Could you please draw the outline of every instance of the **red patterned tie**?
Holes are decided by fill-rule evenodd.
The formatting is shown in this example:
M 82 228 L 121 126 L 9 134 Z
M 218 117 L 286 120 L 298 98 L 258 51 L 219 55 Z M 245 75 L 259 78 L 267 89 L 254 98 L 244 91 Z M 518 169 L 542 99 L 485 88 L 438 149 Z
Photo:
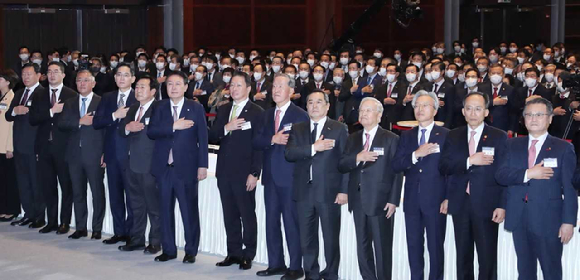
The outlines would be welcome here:
M 275 133 L 277 133 L 279 129 L 280 123 L 280 116 L 281 110 L 279 109 L 277 109 L 275 115 Z
M 31 90 L 27 89 L 25 91 L 22 99 L 20 105 L 24 105 L 22 106 L 26 105 L 27 100 L 28 102 L 29 95 L 29 91 Z
M 493 97 L 494 99 L 498 97 L 498 91 L 497 87 L 494 87 Z
M 363 149 L 364 151 L 368 151 L 370 147 L 370 135 L 369 133 L 365 133 L 365 137 L 366 137 L 365 143 Z
M 392 93 L 392 84 L 389 84 L 389 87 L 387 93 L 387 97 L 390 98 Z

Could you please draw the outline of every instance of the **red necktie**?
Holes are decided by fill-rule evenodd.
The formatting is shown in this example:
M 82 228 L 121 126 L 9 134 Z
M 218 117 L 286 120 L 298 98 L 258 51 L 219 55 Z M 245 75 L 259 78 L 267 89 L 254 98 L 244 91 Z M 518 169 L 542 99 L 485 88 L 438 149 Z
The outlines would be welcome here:
M 139 114 L 136 121 L 139 122 L 140 122 L 141 119 L 143 115 L 143 108 L 144 110 L 143 106 L 140 106 L 139 110 Z
M 533 92 L 531 88 L 530 90 L 529 88 L 528 97 L 532 96 Z
M 478 83 L 481 83 L 483 79 L 481 77 L 478 79 Z
M 389 87 L 387 93 L 387 97 L 390 98 L 392 93 L 392 85 L 390 82 Z
M 493 97 L 494 99 L 498 97 L 498 91 L 497 87 L 494 87 Z
M 321 84 L 320 83 L 316 83 L 317 90 L 318 89 L 322 88 L 321 87 Z
M 277 133 L 280 125 L 280 116 L 281 110 L 279 109 L 277 109 L 275 115 L 275 133 Z
M 256 92 L 258 93 L 262 92 L 260 91 L 261 89 L 261 82 L 258 82 L 256 88 Z
M 528 168 L 532 168 L 535 164 L 536 154 L 536 145 L 539 140 L 532 140 L 531 146 L 530 147 L 528 151 Z M 528 195 L 526 192 L 525 198 L 525 202 L 529 201 L 528 200 Z
M 370 135 L 369 133 L 365 133 L 365 137 L 366 137 L 365 143 L 363 149 L 364 151 L 368 151 L 370 147 Z
M 407 95 L 411 95 L 412 93 L 412 91 L 413 87 L 411 86 L 408 87 L 408 91 Z
M 28 102 L 29 92 L 31 90 L 27 89 L 25 91 L 22 99 L 20 105 L 24 105 L 22 106 L 26 105 L 27 100 Z

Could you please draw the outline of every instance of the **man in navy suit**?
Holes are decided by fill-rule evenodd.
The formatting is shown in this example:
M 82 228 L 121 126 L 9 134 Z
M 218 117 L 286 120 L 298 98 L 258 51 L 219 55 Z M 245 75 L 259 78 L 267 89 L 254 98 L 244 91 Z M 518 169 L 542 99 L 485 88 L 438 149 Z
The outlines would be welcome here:
M 233 101 L 220 107 L 216 119 L 210 131 L 209 138 L 212 143 L 219 143 L 220 147 L 218 155 L 216 171 L 227 237 L 227 257 L 216 265 L 221 267 L 239 264 L 239 268 L 246 270 L 251 268 L 252 261 L 255 256 L 257 247 L 257 219 L 255 211 L 255 189 L 262 167 L 262 153 L 253 149 L 249 144 L 258 134 L 262 121 L 263 110 L 260 106 L 249 100 L 249 95 L 252 88 L 250 78 L 245 72 L 239 72 L 234 74 L 229 88 Z
M 512 109 L 515 112 L 516 116 L 520 117 L 519 123 L 516 133 L 524 135 L 528 133 L 525 127 L 525 120 L 521 117 L 526 103 L 530 97 L 537 95 L 548 100 L 552 100 L 551 91 L 547 90 L 540 82 L 540 72 L 536 67 L 532 67 L 525 70 L 525 82 L 523 87 L 518 88 L 519 90 L 515 92 L 514 101 Z
M 358 111 L 362 99 L 366 97 L 372 97 L 374 87 L 380 84 L 380 78 L 372 78 L 372 76 L 367 78 L 359 77 L 359 64 L 355 59 L 348 63 L 349 71 L 349 75 L 350 79 L 346 80 L 341 88 L 341 91 L 338 97 L 339 101 L 344 102 L 344 109 L 343 114 L 345 122 L 349 127 L 349 132 L 353 132 L 360 129 L 361 127 L 358 121 L 359 112 Z
M 427 233 L 430 264 L 430 274 L 428 280 L 442 280 L 444 275 L 444 246 L 446 223 L 446 215 L 440 211 L 440 206 L 446 195 L 446 178 L 439 170 L 440 149 L 443 145 L 449 131 L 448 129 L 435 125 L 434 119 L 439 110 L 439 102 L 436 93 L 420 90 L 414 97 L 412 103 L 419 126 L 407 131 L 402 132 L 393 163 L 393 169 L 397 172 L 404 172 L 406 180 L 405 184 L 404 207 L 408 254 L 411 271 L 411 279 L 415 280 L 424 279 L 424 231 Z
M 516 111 L 512 110 L 514 99 L 514 88 L 508 84 L 503 83 L 504 75 L 504 70 L 502 66 L 498 64 L 493 64 L 489 70 L 490 76 L 490 83 L 482 83 L 480 86 L 480 91 L 485 94 L 487 94 L 491 101 L 490 104 L 490 113 L 485 123 L 507 132 L 511 136 L 516 129 L 517 121 Z
M 199 65 L 193 74 L 196 77 L 189 83 L 188 90 L 185 95 L 186 98 L 191 99 L 197 98 L 197 99 L 203 106 L 207 112 L 209 112 L 208 101 L 210 96 L 214 90 L 214 86 L 211 82 L 206 79 L 207 75 L 207 69 L 204 65 Z
M 156 178 L 159 188 L 159 197 L 161 217 L 161 228 L 163 253 L 155 258 L 155 261 L 163 262 L 177 258 L 177 249 L 175 243 L 175 229 L 174 222 L 175 200 L 178 199 L 185 232 L 185 252 L 184 263 L 194 263 L 198 250 L 200 233 L 198 199 L 198 182 L 207 178 L 208 158 L 208 134 L 204 107 L 197 102 L 183 98 L 187 88 L 187 76 L 182 71 L 171 72 L 166 81 L 169 99 L 160 101 L 154 104 L 147 135 L 156 141 L 151 168 L 152 175 Z
M 442 212 L 451 214 L 453 218 L 457 256 L 457 273 L 458 279 L 474 279 L 474 243 L 477 248 L 479 267 L 479 279 L 497 279 L 497 252 L 498 224 L 502 222 L 505 216 L 505 189 L 496 182 L 493 176 L 499 165 L 494 159 L 495 154 L 501 154 L 507 137 L 505 132 L 485 124 L 484 120 L 488 115 L 489 99 L 487 95 L 477 92 L 470 92 L 464 99 L 462 112 L 468 125 L 457 128 L 449 132 L 442 150 L 439 166 L 441 173 L 448 176 L 448 185 L 447 196 L 441 206 Z
M 552 104 L 544 98 L 534 98 L 526 103 L 524 111 L 525 125 L 530 135 L 526 137 L 509 139 L 506 144 L 505 154 L 500 154 L 500 167 L 495 174 L 496 179 L 503 185 L 507 185 L 507 209 L 505 229 L 513 232 L 514 245 L 516 250 L 519 279 L 537 279 L 537 264 L 539 260 L 545 280 L 562 279 L 562 266 L 561 262 L 563 246 L 571 240 L 577 217 L 578 206 L 577 195 L 572 184 L 576 163 L 576 159 L 573 146 L 567 142 L 549 135 L 547 131 L 552 120 L 553 112 Z
M 276 106 L 265 111 L 263 119 L 264 123 L 258 137 L 253 139 L 254 148 L 263 151 L 263 177 L 266 217 L 266 236 L 268 251 L 268 269 L 256 272 L 258 276 L 283 275 L 282 279 L 297 279 L 303 276 L 301 247 L 296 206 L 293 200 L 293 176 L 294 164 L 285 160 L 285 150 L 292 124 L 309 121 L 308 115 L 305 111 L 293 104 L 290 100 L 296 81 L 286 74 L 277 74 L 274 79 L 272 97 Z M 290 266 L 288 270 L 285 264 L 280 221 L 281 216 L 284 220 L 284 227 L 290 259 Z
M 113 219 L 114 235 L 110 238 L 102 241 L 106 244 L 115 244 L 122 241 L 128 242 L 131 228 L 133 214 L 130 205 L 130 198 L 125 205 L 125 190 L 127 185 L 123 170 L 127 163 L 128 154 L 127 143 L 127 139 L 121 136 L 118 131 L 119 125 L 126 116 L 130 106 L 136 102 L 134 90 L 130 86 L 135 80 L 134 70 L 127 64 L 121 64 L 116 68 L 115 81 L 120 90 L 104 94 L 94 117 L 93 126 L 96 129 L 105 129 L 104 161 L 106 165 L 109 195 L 110 207 Z

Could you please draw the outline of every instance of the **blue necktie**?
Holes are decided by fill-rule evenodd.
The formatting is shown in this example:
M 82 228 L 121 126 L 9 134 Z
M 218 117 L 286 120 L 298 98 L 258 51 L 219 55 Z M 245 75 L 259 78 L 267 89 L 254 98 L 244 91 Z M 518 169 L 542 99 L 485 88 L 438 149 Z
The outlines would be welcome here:
M 82 102 L 80 116 L 81 118 L 85 116 L 86 112 L 86 102 L 87 98 L 85 97 L 86 98 L 82 98 Z
M 372 80 L 373 79 L 369 76 L 367 80 L 367 85 L 370 85 Z
M 419 146 L 423 145 L 424 143 L 425 145 L 425 135 L 426 129 L 421 129 L 421 134 L 422 132 L 421 137 L 419 142 Z

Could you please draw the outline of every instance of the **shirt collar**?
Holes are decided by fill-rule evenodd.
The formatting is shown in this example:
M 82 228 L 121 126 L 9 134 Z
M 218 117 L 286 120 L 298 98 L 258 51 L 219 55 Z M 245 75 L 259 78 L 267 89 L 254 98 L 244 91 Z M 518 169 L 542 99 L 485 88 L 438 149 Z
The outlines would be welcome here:
M 472 131 L 476 131 L 476 135 L 481 135 L 484 127 L 485 125 L 485 123 L 483 122 L 475 129 L 471 129 L 471 128 L 468 124 L 467 126 L 468 130 L 468 134 L 472 133 L 470 132 Z
M 435 124 L 435 121 L 431 122 L 427 127 L 421 127 L 419 124 L 418 128 L 420 132 L 423 129 L 427 129 L 427 132 L 431 131 L 433 128 Z
M 57 92 L 60 92 L 61 91 L 63 87 L 63 83 L 59 84 L 57 87 L 53 87 L 49 85 L 50 90 L 52 91 L 52 89 L 57 89 Z
M 368 132 L 365 128 L 364 131 L 363 135 L 367 133 L 368 133 L 372 136 L 374 136 L 376 133 L 378 129 L 378 124 L 374 127 L 369 131 Z
M 177 104 L 173 103 L 173 100 L 170 100 L 170 102 L 172 106 L 176 106 L 181 107 L 184 103 L 185 98 L 183 96 L 182 98 Z
M 318 124 L 318 128 L 319 128 L 323 127 L 327 119 L 326 115 L 325 117 L 324 117 L 317 122 L 316 123 Z M 311 119 L 310 121 L 311 127 L 313 127 L 315 122 Z
M 496 86 L 492 84 L 491 83 L 492 89 L 493 91 L 493 88 L 498 88 L 498 91 L 501 90 L 502 86 L 503 86 L 503 82 L 502 82 L 498 85 Z
M 144 105 L 140 106 L 144 108 L 144 111 L 146 111 L 155 100 L 155 98 L 154 98 L 148 102 Z
M 289 100 L 286 104 L 281 107 L 276 106 L 276 109 L 281 111 L 285 113 L 286 111 L 289 107 L 291 103 Z
M 92 92 L 85 97 L 83 97 L 83 96 L 79 94 L 79 101 L 80 99 L 82 103 L 82 98 L 87 98 L 87 100 L 92 100 L 94 93 L 95 92 Z
M 536 138 L 534 138 L 530 133 L 529 138 L 529 139 L 530 144 L 532 140 L 537 140 L 541 143 L 545 141 L 548 135 L 548 132 L 546 132 L 540 136 Z
M 127 98 L 129 95 L 131 91 L 131 88 L 129 88 L 126 92 L 122 92 L 120 88 L 119 90 L 119 94 L 124 94 L 124 98 Z
M 245 107 L 245 106 L 247 103 L 249 99 L 250 98 L 247 98 L 243 100 L 238 103 L 239 102 L 234 101 L 234 103 L 232 104 L 236 105 L 241 108 Z
M 27 89 L 31 92 L 32 92 L 40 85 L 38 81 L 36 84 L 35 84 L 31 87 L 29 88 L 25 88 Z

